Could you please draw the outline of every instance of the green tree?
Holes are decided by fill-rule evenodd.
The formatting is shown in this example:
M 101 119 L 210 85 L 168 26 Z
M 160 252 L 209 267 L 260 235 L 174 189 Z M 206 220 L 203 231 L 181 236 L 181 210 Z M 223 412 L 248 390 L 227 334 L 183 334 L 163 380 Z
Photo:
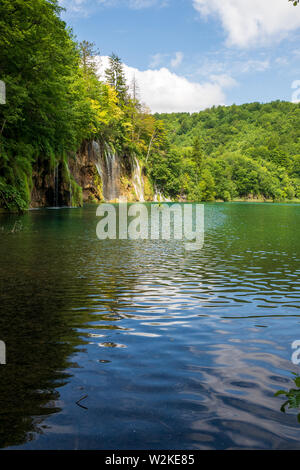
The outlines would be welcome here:
M 192 153 L 192 158 L 195 163 L 200 170 L 202 169 L 204 157 L 203 144 L 199 136 L 196 136 L 193 142 Z
M 97 64 L 95 60 L 96 57 L 100 55 L 100 52 L 96 47 L 95 43 L 84 40 L 83 41 L 79 43 L 79 48 L 81 59 L 83 71 L 85 76 L 90 75 L 97 76 Z
M 22 0 L 0 0 L 0 61 L 1 79 L 6 83 L 7 95 L 7 104 L 0 107 L 0 178 L 3 184 L 7 184 L 16 188 L 20 195 L 28 204 L 30 197 L 32 166 L 37 164 L 38 160 L 53 161 L 55 155 L 63 156 L 69 148 L 75 149 L 79 143 L 79 123 L 83 102 L 78 92 L 78 68 L 80 57 L 71 33 L 60 18 L 61 9 L 56 0 L 33 0 L 29 2 Z
M 106 82 L 112 87 L 115 88 L 116 91 L 121 104 L 126 103 L 128 98 L 128 87 L 126 81 L 123 65 L 121 60 L 118 56 L 113 53 L 109 58 L 109 67 L 105 71 Z

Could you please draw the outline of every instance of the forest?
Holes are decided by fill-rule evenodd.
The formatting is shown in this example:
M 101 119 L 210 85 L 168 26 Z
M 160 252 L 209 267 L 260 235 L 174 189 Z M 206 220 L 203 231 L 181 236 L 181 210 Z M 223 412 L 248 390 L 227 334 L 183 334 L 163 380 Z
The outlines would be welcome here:
M 11 210 L 16 209 L 23 210 L 29 207 L 33 185 L 33 173 L 39 167 L 51 174 L 59 163 L 64 170 L 64 177 L 72 187 L 73 205 L 81 205 L 81 189 L 70 173 L 68 166 L 69 158 L 76 158 L 76 152 L 83 142 L 95 139 L 110 145 L 122 156 L 133 152 L 141 159 L 148 153 L 150 142 L 152 151 L 160 152 L 161 141 L 159 125 L 148 109 L 139 102 L 135 83 L 127 85 L 120 59 L 113 53 L 110 58 L 110 65 L 103 77 L 99 77 L 97 63 L 98 51 L 93 44 L 86 41 L 79 43 L 72 32 L 61 19 L 61 9 L 56 0 L 3 0 L 0 4 L 0 80 L 6 84 L 6 104 L 0 106 L 0 207 Z M 156 139 L 150 139 L 155 133 Z
M 109 145 L 124 159 L 133 154 L 139 159 L 144 177 L 150 185 L 149 199 L 157 190 L 171 200 L 205 201 L 246 199 L 279 201 L 300 199 L 300 108 L 298 104 L 278 101 L 266 104 L 255 103 L 216 107 L 195 113 L 152 114 L 145 104 L 141 102 L 138 83 L 134 80 L 127 84 L 121 59 L 115 54 L 111 54 L 109 68 L 100 77 L 98 63 L 100 53 L 94 44 L 86 41 L 78 42 L 74 34 L 61 19 L 61 8 L 56 0 L 2 0 L 0 6 L 0 80 L 6 84 L 6 104 L 0 106 L 0 208 L 23 211 L 30 207 L 34 171 L 41 168 L 51 175 L 59 163 L 64 177 L 72 189 L 72 205 L 82 205 L 82 189 L 69 170 L 70 159 L 76 159 L 76 152 L 84 142 L 99 141 Z
M 215 107 L 195 114 L 179 113 L 154 115 L 163 122 L 169 139 L 170 151 L 164 165 L 156 159 L 156 164 L 152 170 L 154 178 L 174 196 L 180 194 L 190 200 L 211 201 L 217 199 L 227 201 L 238 199 L 256 199 L 280 201 L 300 199 L 300 105 L 288 102 L 277 101 L 265 104 L 255 103 Z

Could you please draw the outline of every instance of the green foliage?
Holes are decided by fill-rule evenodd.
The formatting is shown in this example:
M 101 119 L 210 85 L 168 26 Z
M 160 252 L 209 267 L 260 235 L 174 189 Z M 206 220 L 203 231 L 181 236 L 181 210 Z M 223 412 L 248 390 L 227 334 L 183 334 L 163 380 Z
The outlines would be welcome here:
M 193 160 L 199 169 L 200 171 L 203 165 L 204 153 L 203 148 L 203 144 L 198 136 L 197 135 L 194 139 L 193 143 L 192 152 L 191 156 Z
M 300 409 L 300 377 L 296 374 L 293 375 L 297 376 L 293 380 L 297 388 L 297 389 L 293 388 L 288 391 L 280 390 L 275 393 L 275 397 L 276 396 L 284 395 L 287 399 L 283 404 L 281 407 L 281 411 L 285 413 L 286 411 L 286 406 L 290 409 Z M 300 412 L 297 417 L 298 419 L 299 424 L 300 422 Z
M 109 58 L 109 66 L 105 72 L 106 80 L 109 85 L 116 90 L 118 98 L 121 103 L 125 103 L 128 93 L 128 88 L 126 82 L 123 66 L 121 60 L 118 56 L 113 53 Z
M 82 200 L 82 192 L 75 181 L 71 178 L 67 164 L 68 156 L 76 151 L 84 141 L 95 139 L 108 143 L 123 155 L 127 155 L 133 152 L 145 161 L 151 150 L 159 151 L 162 144 L 161 132 L 156 132 L 159 125 L 146 109 L 141 106 L 136 97 L 137 86 L 134 87 L 134 97 L 130 96 L 120 58 L 113 54 L 110 59 L 110 66 L 106 73 L 107 82 L 100 81 L 97 72 L 97 64 L 95 60 L 98 52 L 94 44 L 87 41 L 76 43 L 72 34 L 60 17 L 61 10 L 57 0 L 1 0 L 0 5 L 0 79 L 6 83 L 7 97 L 7 105 L 0 105 L 0 179 L 2 186 L 2 196 L 0 206 L 8 208 L 15 207 L 24 208 L 29 206 L 32 187 L 32 173 L 37 170 L 52 172 L 59 163 L 63 163 L 62 183 L 71 184 L 73 203 L 80 204 Z
M 152 154 L 149 161 L 149 174 L 151 178 L 155 183 L 156 187 L 160 190 L 162 190 L 164 194 L 168 195 L 173 198 L 176 198 L 180 190 L 179 178 L 180 176 L 180 156 L 175 150 L 171 150 L 167 153 L 161 153 L 157 152 Z
M 171 146 L 181 157 L 178 195 L 191 200 L 211 200 L 218 199 L 229 201 L 238 198 L 252 198 L 278 201 L 295 199 L 299 194 L 300 160 L 300 104 L 276 101 L 268 104 L 252 103 L 239 106 L 216 107 L 197 113 L 190 114 L 186 113 L 156 114 L 155 117 L 164 123 Z
M 71 205 L 74 207 L 82 206 L 83 204 L 83 199 L 82 188 L 78 185 L 74 179 L 71 179 L 71 190 L 72 198 Z
M 83 41 L 78 44 L 60 16 L 61 9 L 57 0 L 0 0 L 0 79 L 6 83 L 7 105 L 0 105 L 0 206 L 10 209 L 24 210 L 30 203 L 33 173 L 40 168 L 51 173 L 61 163 L 63 183 L 71 188 L 73 204 L 82 204 L 82 191 L 70 174 L 67 162 L 71 152 L 76 151 L 84 141 L 95 139 L 108 144 L 127 159 L 132 153 L 140 159 L 149 179 L 149 189 L 155 187 L 167 196 L 175 199 L 179 197 L 190 200 L 211 201 L 218 199 L 228 201 L 238 198 L 262 198 L 276 200 L 300 198 L 300 105 L 278 101 L 267 104 L 253 103 L 240 106 L 217 107 L 198 113 L 177 113 L 152 116 L 150 111 L 138 101 L 138 85 L 134 79 L 130 90 L 126 83 L 122 60 L 112 53 L 104 82 L 98 78 L 96 57 L 98 53 L 94 43 Z
M 95 43 L 92 43 L 88 41 L 85 40 L 79 43 L 79 49 L 81 60 L 81 67 L 83 71 L 85 77 L 90 76 L 88 77 L 93 78 L 93 76 L 97 76 L 97 66 L 94 59 L 100 52 L 96 48 Z
M 59 17 L 60 9 L 56 0 L 34 0 L 27 2 L 20 0 L 2 0 L 0 4 L 0 61 L 1 79 L 6 83 L 7 97 L 7 104 L 0 106 L 0 177 L 4 184 L 11 187 L 10 200 L 15 193 L 15 205 L 22 208 L 29 205 L 30 200 L 32 168 L 38 160 L 47 162 L 54 159 L 53 156 L 64 154 L 67 150 L 78 148 L 81 136 L 79 130 L 82 124 L 81 117 L 84 113 L 82 99 L 78 91 L 80 75 L 79 63 L 80 59 L 77 47 L 70 32 L 66 28 L 65 24 Z
M 0 180 L 0 205 L 10 211 L 15 211 L 22 212 L 28 207 L 24 199 L 24 195 L 15 188 L 8 185 L 4 182 Z

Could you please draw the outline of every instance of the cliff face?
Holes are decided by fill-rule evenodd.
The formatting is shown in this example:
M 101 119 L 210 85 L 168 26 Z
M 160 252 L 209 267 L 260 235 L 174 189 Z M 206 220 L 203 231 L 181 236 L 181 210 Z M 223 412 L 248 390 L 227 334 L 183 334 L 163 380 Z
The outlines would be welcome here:
M 68 166 L 73 179 L 82 190 L 82 202 L 99 202 L 104 200 L 102 190 L 102 182 L 96 166 L 98 163 L 97 156 L 93 150 L 93 146 L 92 143 L 85 142 L 75 156 L 70 158 L 69 157 Z
M 123 197 L 130 201 L 136 201 L 153 200 L 153 192 L 149 181 L 144 174 L 138 159 L 134 156 L 126 155 L 120 156 L 108 145 L 95 141 L 83 143 L 78 152 L 66 160 L 62 160 L 53 168 L 48 170 L 42 167 L 36 167 L 33 173 L 33 187 L 31 197 L 31 207 L 47 207 L 78 206 L 88 202 L 116 201 Z
M 33 173 L 33 178 L 32 176 L 33 184 L 33 188 L 31 194 L 31 202 L 30 207 L 32 208 L 45 207 L 54 205 L 54 198 L 55 200 L 54 191 L 54 186 L 53 177 L 43 169 L 35 169 Z

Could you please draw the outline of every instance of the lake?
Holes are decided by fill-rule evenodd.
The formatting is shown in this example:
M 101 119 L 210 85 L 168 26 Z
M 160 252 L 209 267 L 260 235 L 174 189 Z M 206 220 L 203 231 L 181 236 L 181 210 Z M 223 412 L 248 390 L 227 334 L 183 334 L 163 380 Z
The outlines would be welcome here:
M 202 250 L 188 252 L 180 240 L 98 240 L 96 234 L 96 205 L 79 209 L 35 210 L 20 216 L 9 214 L 0 214 L 0 290 L 0 340 L 6 341 L 7 365 L 0 365 L 0 448 L 14 449 L 300 449 L 300 425 L 297 421 L 297 410 L 279 411 L 285 397 L 273 397 L 276 390 L 293 388 L 293 372 L 299 372 L 299 366 L 292 363 L 292 343 L 300 338 L 300 204 L 205 203 L 205 240 Z

